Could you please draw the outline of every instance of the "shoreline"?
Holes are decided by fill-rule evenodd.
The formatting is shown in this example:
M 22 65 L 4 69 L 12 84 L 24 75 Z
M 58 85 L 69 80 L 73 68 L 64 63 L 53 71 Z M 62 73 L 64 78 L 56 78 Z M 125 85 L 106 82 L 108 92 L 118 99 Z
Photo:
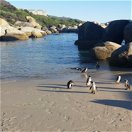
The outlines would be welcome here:
M 131 102 L 132 92 L 124 90 L 124 83 L 117 85 L 110 79 L 104 78 L 104 79 L 97 77 L 99 76 L 94 76 L 98 88 L 98 92 L 94 95 L 90 93 L 89 88 L 85 86 L 85 78 L 78 78 L 75 81 L 75 86 L 71 89 L 67 89 L 66 86 L 67 80 L 48 79 L 30 80 L 23 80 L 1 83 L 1 98 L 2 102 L 1 106 L 2 122 L 2 130 L 5 131 L 126 131 L 131 132 L 131 114 L 132 104 Z
M 122 77 L 122 78 L 121 82 L 124 83 L 124 80 L 127 79 L 128 79 L 130 84 L 132 85 L 132 79 L 131 81 L 132 74 L 131 69 L 128 68 L 127 71 L 125 68 L 125 71 L 118 70 L 114 69 L 116 70 L 111 70 L 111 71 L 107 69 L 98 69 L 100 70 L 93 69 L 89 69 L 87 74 L 82 74 L 80 71 L 74 70 L 70 68 L 68 69 L 71 71 L 67 71 L 67 73 L 63 74 L 65 73 L 50 73 L 50 75 L 42 76 L 41 75 L 39 76 L 35 75 L 37 76 L 27 76 L 13 77 L 1 78 L 0 81 L 3 82 L 22 81 L 26 81 L 26 80 L 30 81 L 35 80 L 50 80 L 63 81 L 67 80 L 67 81 L 71 79 L 75 80 L 86 79 L 89 75 L 93 77 L 94 78 L 98 78 L 101 74 L 101 78 L 102 80 L 107 79 L 109 80 L 110 79 L 114 81 L 115 78 L 116 80 L 116 76 L 121 75 Z

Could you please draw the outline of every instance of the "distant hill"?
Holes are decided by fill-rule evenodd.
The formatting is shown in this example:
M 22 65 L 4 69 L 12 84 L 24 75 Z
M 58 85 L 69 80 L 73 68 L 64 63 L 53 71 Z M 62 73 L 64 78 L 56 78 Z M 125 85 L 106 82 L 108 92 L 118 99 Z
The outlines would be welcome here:
M 4 0 L 0 0 L 0 18 L 4 18 L 6 20 L 11 24 L 13 24 L 17 21 L 22 21 L 26 22 L 26 16 L 31 16 L 36 19 L 36 20 L 39 24 L 43 26 L 48 26 L 46 27 L 53 25 L 57 26 L 57 25 L 61 24 L 65 24 L 67 26 L 72 26 L 83 22 L 77 19 L 67 18 L 63 17 L 49 16 L 48 17 L 41 15 L 35 15 L 27 10 L 25 9 L 19 9 L 15 7 L 8 2 Z
M 0 0 L 0 5 L 1 5 L 6 8 L 10 8 L 12 10 L 16 10 L 16 7 L 15 7 L 8 2 L 4 0 Z

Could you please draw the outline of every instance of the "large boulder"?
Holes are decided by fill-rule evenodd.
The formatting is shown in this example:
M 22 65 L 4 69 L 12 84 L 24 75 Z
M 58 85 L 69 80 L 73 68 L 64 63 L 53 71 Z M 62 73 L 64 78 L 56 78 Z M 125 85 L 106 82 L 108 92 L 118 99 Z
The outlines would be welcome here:
M 105 31 L 104 28 L 103 28 L 99 25 L 92 22 L 88 22 L 84 23 L 81 27 L 80 25 L 78 35 L 78 40 L 88 40 L 86 41 L 100 40 L 101 39 L 104 32 Z
M 25 27 L 35 27 L 32 23 L 19 21 L 16 21 L 14 25 L 15 26 L 22 27 L 20 26 Z
M 88 50 L 94 47 L 95 47 L 96 43 L 100 42 L 104 33 L 105 29 L 103 28 L 99 25 L 92 22 L 87 22 L 85 23 L 81 26 L 79 28 L 78 35 L 78 39 L 75 43 L 77 46 L 78 44 L 78 49 L 81 50 Z
M 0 26 L 3 27 L 4 26 L 5 27 L 6 26 L 10 26 L 8 22 L 5 20 L 1 18 L 0 19 Z
M 53 33 L 46 27 L 43 27 L 42 30 L 48 35 Z
M 14 27 L 10 26 L 8 22 L 5 20 L 0 18 L 0 41 L 7 41 L 22 40 L 27 40 L 28 38 L 28 36 L 23 32 Z
M 103 41 L 111 41 L 116 43 L 121 44 L 122 40 L 123 40 L 124 30 L 125 26 L 131 21 L 127 20 L 116 20 L 111 22 L 110 22 L 105 31 L 105 33 L 103 37 Z
M 110 65 L 112 65 L 122 67 L 128 67 L 132 68 L 132 42 L 127 45 L 125 45 L 114 51 L 111 56 L 109 61 Z
M 41 29 L 42 27 L 39 23 L 38 24 L 34 18 L 30 16 L 26 16 L 27 22 L 31 23 L 35 29 L 36 28 Z
M 56 26 L 52 26 L 49 28 L 52 33 L 58 33 L 57 27 Z
M 25 33 L 30 37 L 34 37 L 37 38 L 38 37 L 39 38 L 43 36 L 44 35 L 46 35 L 46 32 L 39 29 L 34 28 L 30 27 L 21 27 L 21 31 Z
M 0 41 L 8 41 L 21 40 L 27 40 L 28 38 L 28 37 L 24 32 L 20 31 L 17 29 L 13 27 L 9 26 L 7 27 L 3 27 L 1 28 L 1 32 L 2 34 L 0 36 Z
M 121 47 L 119 44 L 113 42 L 107 41 L 103 44 L 106 46 L 97 46 L 94 48 L 93 49 L 93 50 L 95 53 L 97 59 L 103 60 L 109 58 L 113 52 L 117 49 Z
M 124 33 L 124 39 L 126 43 L 132 42 L 132 22 L 131 22 L 125 26 Z
M 32 32 L 30 37 L 33 38 L 41 38 L 43 36 L 41 32 L 34 31 Z
M 104 60 L 109 57 L 109 50 L 104 46 L 98 46 L 94 48 L 93 49 L 95 53 L 96 58 L 100 60 Z

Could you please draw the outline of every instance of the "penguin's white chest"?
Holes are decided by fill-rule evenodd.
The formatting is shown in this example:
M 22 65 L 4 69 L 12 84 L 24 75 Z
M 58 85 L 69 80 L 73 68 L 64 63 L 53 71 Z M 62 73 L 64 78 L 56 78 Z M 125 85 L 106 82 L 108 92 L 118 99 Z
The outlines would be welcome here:
M 96 90 L 96 86 L 97 85 L 93 84 L 93 87 L 92 87 L 95 92 Z
M 87 85 L 90 85 L 92 80 L 90 77 L 87 83 Z
M 71 82 L 69 85 L 69 88 L 73 87 L 72 86 Z
M 121 78 L 121 76 L 119 76 L 117 80 L 118 84 L 120 82 Z

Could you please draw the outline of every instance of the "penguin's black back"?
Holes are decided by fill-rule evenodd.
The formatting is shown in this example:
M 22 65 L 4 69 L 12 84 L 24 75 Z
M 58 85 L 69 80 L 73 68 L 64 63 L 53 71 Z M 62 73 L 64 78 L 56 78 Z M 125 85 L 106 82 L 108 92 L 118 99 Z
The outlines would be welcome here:
M 70 84 L 74 83 L 71 79 L 69 82 L 68 80 L 67 87 L 68 88 L 71 88 L 69 87 L 70 85 Z

